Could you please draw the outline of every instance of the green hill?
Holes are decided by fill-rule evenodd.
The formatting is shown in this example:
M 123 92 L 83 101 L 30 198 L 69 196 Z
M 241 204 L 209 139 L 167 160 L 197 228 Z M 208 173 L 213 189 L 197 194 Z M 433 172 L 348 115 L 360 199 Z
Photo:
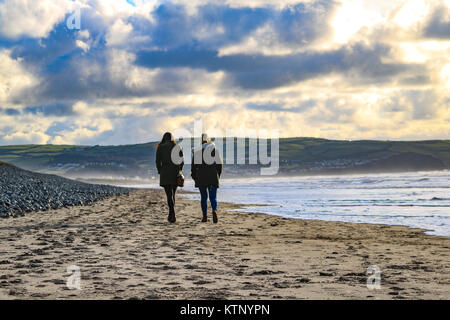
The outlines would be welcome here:
M 415 170 L 436 170 L 450 168 L 450 140 L 406 141 L 392 141 L 358 140 L 353 141 L 312 138 L 282 138 L 280 142 L 280 174 L 328 173 L 404 171 Z M 72 176 L 77 177 L 84 177 L 96 175 L 105 176 L 138 176 L 143 177 L 155 175 L 154 165 L 156 142 L 142 144 L 111 146 L 42 145 L 30 145 L 0 146 L 0 161 L 11 163 L 26 169 Z M 256 174 L 260 166 L 256 165 L 225 165 L 225 171 L 230 175 Z M 248 152 L 248 139 L 246 146 Z

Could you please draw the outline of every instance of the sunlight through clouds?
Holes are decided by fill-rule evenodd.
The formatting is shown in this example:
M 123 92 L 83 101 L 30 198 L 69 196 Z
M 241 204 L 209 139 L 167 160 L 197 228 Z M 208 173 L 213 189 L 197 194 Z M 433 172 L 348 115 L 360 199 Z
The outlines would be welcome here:
M 450 2 L 446 0 L 351 0 L 221 1 L 95 0 L 57 1 L 5 0 L 0 3 L 0 144 L 29 143 L 69 143 L 100 144 L 138 143 L 156 139 L 164 131 L 188 126 L 198 119 L 207 119 L 209 125 L 220 129 L 249 127 L 279 129 L 281 136 L 308 136 L 345 139 L 450 139 L 450 27 Z M 80 8 L 81 30 L 69 30 L 65 22 L 75 8 Z

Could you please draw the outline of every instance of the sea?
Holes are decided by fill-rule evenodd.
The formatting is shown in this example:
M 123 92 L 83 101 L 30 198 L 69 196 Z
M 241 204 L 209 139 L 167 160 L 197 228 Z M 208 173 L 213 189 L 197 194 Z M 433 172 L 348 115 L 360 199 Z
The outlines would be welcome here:
M 231 202 L 244 205 L 237 211 L 252 213 L 256 212 L 297 219 L 334 221 L 391 225 L 400 225 L 427 230 L 425 234 L 450 237 L 450 171 L 441 171 L 431 172 L 422 172 L 395 173 L 381 174 L 365 174 L 326 176 L 258 177 L 252 178 L 222 179 L 218 195 L 218 201 Z M 197 192 L 191 179 L 187 181 L 184 190 Z M 199 200 L 199 193 L 186 195 L 191 199 Z M 147 185 L 148 188 L 156 185 Z

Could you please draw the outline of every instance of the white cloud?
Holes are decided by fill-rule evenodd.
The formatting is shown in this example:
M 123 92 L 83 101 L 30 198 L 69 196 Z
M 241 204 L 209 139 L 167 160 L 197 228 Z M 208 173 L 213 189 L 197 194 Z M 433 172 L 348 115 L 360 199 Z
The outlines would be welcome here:
M 60 0 L 56 1 L 52 0 L 5 0 L 0 3 L 0 34 L 8 38 L 17 38 L 22 36 L 26 36 L 35 38 L 46 37 L 53 28 L 55 24 L 62 21 L 71 8 L 73 7 L 74 3 L 68 0 Z
M 46 144 L 50 136 L 45 133 L 46 129 L 51 125 L 52 121 L 51 119 L 42 118 L 39 122 L 31 115 L 23 115 L 13 118 L 11 117 L 0 117 L 0 143 L 9 145 L 20 144 Z
M 424 0 L 409 0 L 405 1 L 395 13 L 392 19 L 392 21 L 400 26 L 400 27 L 405 28 L 413 27 L 415 23 L 416 24 L 423 20 L 428 14 L 430 10 L 431 6 L 431 2 Z
M 89 50 L 90 46 L 88 43 L 81 40 L 76 40 L 76 45 L 80 48 L 85 52 L 87 52 Z
M 111 27 L 107 36 L 106 35 L 106 40 L 108 45 L 111 46 L 119 45 L 127 43 L 130 39 L 129 37 L 130 35 L 133 30 L 133 28 L 131 24 L 126 24 L 121 20 L 123 19 L 117 19 Z
M 21 59 L 14 59 L 10 57 L 10 50 L 0 50 L 0 102 L 8 102 L 12 97 L 16 96 L 24 89 L 30 87 L 34 85 L 38 82 L 35 76 L 32 75 L 21 63 Z
M 103 17 L 107 17 L 128 16 L 133 14 L 143 9 L 143 8 L 139 6 L 135 7 L 131 5 L 125 0 L 83 0 L 86 2 L 97 11 L 98 14 Z

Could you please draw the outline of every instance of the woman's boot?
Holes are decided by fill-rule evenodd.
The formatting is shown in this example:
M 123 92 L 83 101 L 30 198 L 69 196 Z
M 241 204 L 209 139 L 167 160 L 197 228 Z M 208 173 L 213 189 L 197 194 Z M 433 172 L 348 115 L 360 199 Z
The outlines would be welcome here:
M 171 223 L 175 223 L 176 221 L 176 219 L 175 212 L 171 212 L 170 214 L 169 212 L 168 221 Z

